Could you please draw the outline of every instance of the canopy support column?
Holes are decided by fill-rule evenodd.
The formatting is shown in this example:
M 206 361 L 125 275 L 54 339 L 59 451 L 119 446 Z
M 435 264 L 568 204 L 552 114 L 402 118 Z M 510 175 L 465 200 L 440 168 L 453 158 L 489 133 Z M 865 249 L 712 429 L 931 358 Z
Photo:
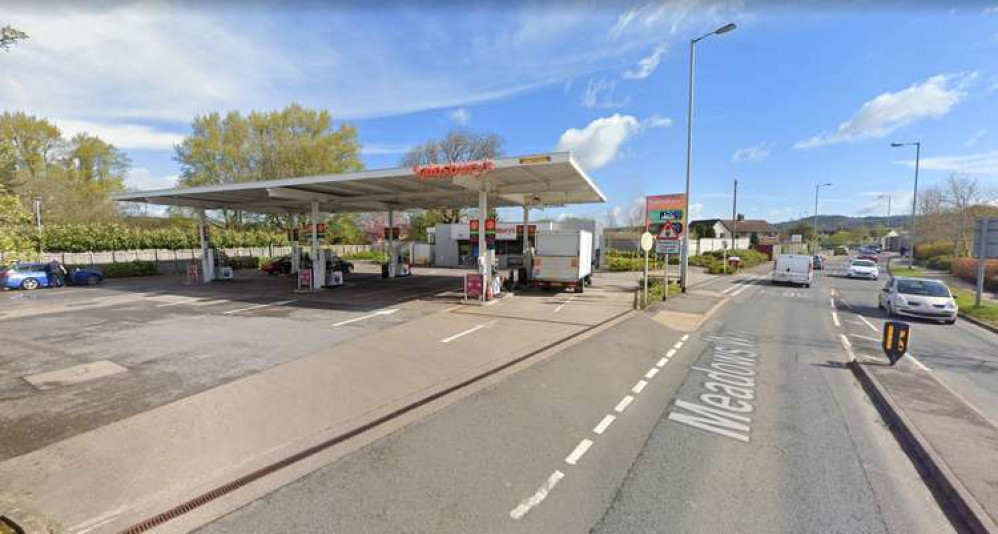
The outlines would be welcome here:
M 208 224 L 205 209 L 199 209 L 199 233 L 201 253 L 202 271 L 202 282 L 208 282 L 214 280 L 214 263 L 211 252 L 208 234 Z
M 523 206 L 523 225 L 522 248 L 523 265 L 525 272 L 525 279 L 529 280 L 532 274 L 532 254 L 530 253 L 529 226 L 530 200 L 525 198 Z
M 478 217 L 479 221 L 478 244 L 479 255 L 478 259 L 479 269 L 482 274 L 482 300 L 485 301 L 491 281 L 491 266 L 487 252 L 486 222 L 488 215 L 488 200 L 487 185 L 483 182 L 479 192 L 479 204 Z
M 394 240 L 394 210 L 390 209 L 388 211 L 388 253 L 389 257 L 388 270 L 388 274 L 389 278 L 394 278 L 396 274 L 396 250 Z
M 319 219 L 319 203 L 316 199 L 311 202 L 311 253 L 312 267 L 311 288 L 313 291 L 318 290 L 321 286 L 321 280 L 318 280 L 322 270 L 320 267 L 319 246 L 317 227 Z

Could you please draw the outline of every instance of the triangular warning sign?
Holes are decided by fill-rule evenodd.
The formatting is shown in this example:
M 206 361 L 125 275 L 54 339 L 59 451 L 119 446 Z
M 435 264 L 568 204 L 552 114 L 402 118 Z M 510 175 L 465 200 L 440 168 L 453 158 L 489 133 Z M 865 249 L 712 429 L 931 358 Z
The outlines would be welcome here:
M 662 224 L 657 237 L 660 239 L 676 239 L 677 235 L 673 226 L 671 222 L 667 221 Z

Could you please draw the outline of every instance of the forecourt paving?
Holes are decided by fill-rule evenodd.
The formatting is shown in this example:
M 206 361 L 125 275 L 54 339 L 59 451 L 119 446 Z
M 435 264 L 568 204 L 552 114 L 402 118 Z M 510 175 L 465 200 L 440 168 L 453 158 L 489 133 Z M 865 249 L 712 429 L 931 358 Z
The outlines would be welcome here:
M 830 319 L 826 281 L 820 281 L 802 296 L 762 293 L 774 289 L 760 282 L 761 269 L 696 291 L 691 304 L 680 298 L 668 306 L 618 323 L 381 440 L 367 446 L 208 525 L 201 532 L 211 534 L 252 531 L 465 533 L 470 532 L 682 532 L 909 532 L 944 533 L 954 531 L 844 364 L 847 359 Z M 722 355 L 752 359 L 755 380 L 747 429 L 735 428 L 748 442 L 714 430 L 733 430 L 715 422 L 713 431 L 670 418 L 682 401 L 706 406 L 708 372 L 720 348 L 752 352 Z M 704 299 L 726 302 L 691 331 L 666 326 L 676 314 L 700 314 L 701 320 L 713 306 Z M 742 413 L 733 412 L 723 417 L 735 424 Z
M 535 304 L 537 316 L 562 294 L 528 298 L 515 297 L 486 308 L 492 315 L 457 313 L 463 306 L 426 315 L 370 333 L 364 323 L 383 319 L 380 315 L 352 323 L 363 315 L 311 327 L 335 330 L 358 330 L 363 334 L 299 358 L 0 462 L 0 502 L 11 503 L 68 532 L 115 532 L 252 471 L 351 430 L 494 367 L 592 327 L 591 317 L 558 323 L 504 317 L 502 311 L 507 304 L 526 317 L 531 314 L 524 304 Z M 609 296 L 588 309 L 592 315 L 607 320 L 631 310 L 632 292 L 594 287 L 590 294 Z M 585 308 L 586 302 L 571 303 L 567 306 Z

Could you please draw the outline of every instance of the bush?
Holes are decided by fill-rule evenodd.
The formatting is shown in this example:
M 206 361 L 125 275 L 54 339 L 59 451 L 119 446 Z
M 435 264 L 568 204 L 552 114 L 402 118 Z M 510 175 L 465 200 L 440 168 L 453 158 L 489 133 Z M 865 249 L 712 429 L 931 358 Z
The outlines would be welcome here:
M 387 253 L 375 250 L 369 250 L 367 251 L 362 251 L 347 253 L 341 256 L 343 259 L 350 260 L 366 260 L 382 264 L 387 263 Z
M 243 256 L 241 257 L 232 257 L 228 258 L 229 265 L 234 269 L 257 269 L 261 266 L 260 258 L 253 256 Z
M 200 244 L 196 227 L 186 226 L 178 226 L 165 228 L 153 228 L 131 227 L 116 223 L 105 223 L 101 224 L 67 224 L 45 225 L 43 235 L 43 246 L 46 251 L 55 252 L 75 252 L 147 249 L 167 249 L 171 250 L 199 248 Z M 222 230 L 212 229 L 211 234 L 212 245 L 218 247 L 264 247 L 270 245 L 284 245 L 287 241 L 286 234 L 280 230 L 262 229 Z
M 953 258 L 947 255 L 945 256 L 938 256 L 929 258 L 925 263 L 926 266 L 931 269 L 946 271 L 951 271 Z
M 105 278 L 119 278 L 128 277 L 147 276 L 159 274 L 155 262 L 137 260 L 132 262 L 122 263 L 113 263 L 99 266 Z
M 978 260 L 971 258 L 957 258 L 952 260 L 952 270 L 953 274 L 962 279 L 972 283 L 976 283 L 978 266 Z M 985 277 L 984 284 L 987 289 L 998 289 L 998 260 L 985 260 Z
M 926 260 L 930 258 L 950 255 L 953 250 L 952 244 L 945 241 L 933 241 L 917 245 L 915 249 L 915 258 L 921 260 Z

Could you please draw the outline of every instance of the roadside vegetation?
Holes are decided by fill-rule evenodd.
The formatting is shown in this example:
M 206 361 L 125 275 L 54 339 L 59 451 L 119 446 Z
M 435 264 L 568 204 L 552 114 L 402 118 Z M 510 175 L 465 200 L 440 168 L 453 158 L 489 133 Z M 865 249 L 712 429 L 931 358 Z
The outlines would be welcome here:
M 662 300 L 666 290 L 664 282 L 664 277 L 658 276 L 659 277 L 650 276 L 648 279 L 649 284 L 648 295 L 648 301 L 644 303 L 640 302 L 641 297 L 639 296 L 639 307 L 644 308 Z M 668 289 L 668 293 L 670 297 L 677 295 L 681 292 L 681 288 L 677 280 L 671 279 Z M 644 280 L 643 278 L 638 282 L 639 293 L 643 296 Z
M 725 251 L 714 251 L 707 253 L 690 257 L 690 265 L 706 267 L 709 274 L 733 274 L 733 270 L 729 267 L 725 267 L 724 263 Z M 737 256 L 740 260 L 739 270 L 754 267 L 769 261 L 766 255 L 754 250 L 740 249 L 726 251 L 728 257 Z
M 951 288 L 960 312 L 992 326 L 998 328 L 998 305 L 994 304 L 982 299 L 982 304 L 979 306 L 974 306 L 975 296 L 975 292 L 963 289 L 955 289 Z

